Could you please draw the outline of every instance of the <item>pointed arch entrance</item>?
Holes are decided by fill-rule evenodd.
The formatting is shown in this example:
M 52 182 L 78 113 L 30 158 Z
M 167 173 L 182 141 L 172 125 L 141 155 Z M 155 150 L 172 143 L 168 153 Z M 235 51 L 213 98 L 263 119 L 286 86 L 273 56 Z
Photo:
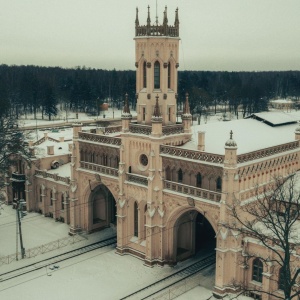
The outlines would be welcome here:
M 216 245 L 216 234 L 213 228 L 205 216 L 196 210 L 189 210 L 180 216 L 175 223 L 173 234 L 173 243 L 174 258 L 176 262 L 184 260 L 193 256 L 200 252 L 205 253 L 203 252 L 209 251 L 207 252 L 215 251 Z
M 116 225 L 116 209 L 115 200 L 112 194 L 106 186 L 101 184 L 94 188 L 90 195 L 89 200 L 89 232 L 99 230 L 103 228 L 109 227 L 113 224 Z

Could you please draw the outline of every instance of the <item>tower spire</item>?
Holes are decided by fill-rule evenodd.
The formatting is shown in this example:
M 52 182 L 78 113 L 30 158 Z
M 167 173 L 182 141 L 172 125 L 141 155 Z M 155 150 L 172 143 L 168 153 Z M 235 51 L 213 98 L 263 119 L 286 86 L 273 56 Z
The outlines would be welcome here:
M 156 102 L 153 115 L 155 117 L 161 117 L 159 106 L 158 100 L 159 98 L 158 94 L 156 97 Z
M 150 26 L 151 24 L 150 11 L 150 7 L 148 4 L 148 11 L 147 22 L 147 26 Z
M 167 6 L 165 6 L 164 17 L 164 22 L 163 20 L 164 26 L 166 24 L 167 26 L 168 22 L 167 11 Z
M 175 24 L 174 22 L 175 26 L 179 26 L 179 21 L 178 8 L 177 8 L 175 12 Z
M 156 99 L 156 103 L 155 105 L 153 114 L 151 120 L 153 124 L 153 122 L 156 123 L 161 123 L 163 119 L 160 112 L 159 103 L 159 97 L 157 93 Z
M 157 0 L 156 1 L 156 24 L 158 27 L 158 11 L 157 4 Z
M 186 98 L 183 114 L 186 115 L 190 115 L 190 111 L 189 100 L 189 95 L 190 94 L 186 93 Z
M 123 110 L 123 114 L 130 114 L 130 110 L 128 102 L 128 95 L 126 92 L 125 97 L 125 101 Z
M 138 15 L 139 11 L 137 6 L 136 9 L 136 18 L 135 22 L 136 26 L 139 26 L 139 19 Z

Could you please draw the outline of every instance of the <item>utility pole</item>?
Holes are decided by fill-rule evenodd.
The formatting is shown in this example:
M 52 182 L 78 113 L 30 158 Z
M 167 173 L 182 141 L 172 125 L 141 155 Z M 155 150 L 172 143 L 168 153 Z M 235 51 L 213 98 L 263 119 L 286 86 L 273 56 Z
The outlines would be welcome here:
M 21 258 L 24 259 L 25 255 L 25 249 L 23 246 L 22 232 L 21 223 L 21 219 L 24 216 L 23 207 L 26 202 L 22 199 L 21 200 L 17 200 L 16 213 L 16 218 L 17 216 L 16 223 L 17 221 L 16 228 L 16 260 L 18 260 L 18 232 L 20 236 L 21 255 Z M 20 216 L 21 214 L 21 218 Z
M 16 204 L 17 202 L 16 207 L 16 261 L 18 261 L 18 202 L 16 198 L 15 199 Z

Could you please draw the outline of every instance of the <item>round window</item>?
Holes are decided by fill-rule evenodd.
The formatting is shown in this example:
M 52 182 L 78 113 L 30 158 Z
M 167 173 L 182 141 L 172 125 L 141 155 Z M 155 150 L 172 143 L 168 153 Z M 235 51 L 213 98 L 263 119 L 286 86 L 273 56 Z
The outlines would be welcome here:
M 140 161 L 141 165 L 146 166 L 148 165 L 148 157 L 144 154 L 143 153 L 140 157 Z

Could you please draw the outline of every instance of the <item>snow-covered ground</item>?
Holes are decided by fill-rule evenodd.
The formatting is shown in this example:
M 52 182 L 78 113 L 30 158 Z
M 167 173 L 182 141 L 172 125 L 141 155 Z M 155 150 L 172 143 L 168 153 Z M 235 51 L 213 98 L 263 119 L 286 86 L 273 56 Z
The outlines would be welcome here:
M 59 263 L 59 269 L 51 270 L 51 265 L 8 281 L 1 282 L 1 274 L 29 264 L 36 263 L 44 259 L 106 238 L 114 234 L 114 229 L 109 228 L 87 236 L 87 238 L 79 242 L 51 252 L 31 258 L 20 259 L 7 265 L 0 266 L 0 299 L 11 300 L 26 299 L 59 299 L 63 300 L 74 299 L 81 299 L 85 297 L 109 300 L 114 299 L 119 299 L 164 277 L 192 263 L 193 259 L 182 262 L 173 268 L 166 266 L 162 268 L 157 266 L 151 268 L 144 266 L 142 261 L 129 255 L 121 256 L 115 253 L 115 249 L 111 246 L 95 250 L 85 254 Z M 29 213 L 22 220 L 22 226 L 24 245 L 26 249 L 50 242 L 68 236 L 68 225 L 58 222 L 35 213 Z M 16 245 L 16 233 L 15 210 L 10 206 L 4 206 L 0 216 L 0 234 L 1 240 L 0 247 L 1 255 L 14 254 Z M 212 288 L 214 280 L 214 272 L 210 271 L 203 280 L 204 287 Z
M 42 245 L 52 241 L 60 239 L 68 236 L 69 226 L 66 224 L 60 222 L 56 222 L 51 218 L 44 217 L 44 216 L 37 213 L 30 213 L 22 219 L 22 229 L 23 241 L 25 249 L 27 249 Z M 9 206 L 4 205 L 1 211 L 0 220 L 0 256 L 4 256 L 12 254 L 16 252 L 16 210 Z

